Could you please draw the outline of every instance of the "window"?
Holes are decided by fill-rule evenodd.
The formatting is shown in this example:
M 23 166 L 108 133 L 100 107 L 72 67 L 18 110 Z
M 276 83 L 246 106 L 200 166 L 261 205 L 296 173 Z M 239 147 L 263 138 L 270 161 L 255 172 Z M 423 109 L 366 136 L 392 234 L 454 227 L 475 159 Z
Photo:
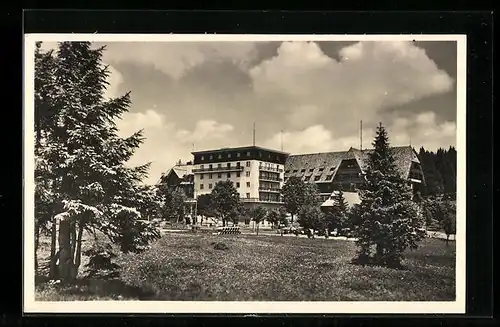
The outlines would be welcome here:
M 204 179 L 204 174 L 200 174 L 200 179 Z
M 213 185 L 211 182 L 209 185 L 209 189 L 212 189 Z
M 247 154 L 247 157 L 250 157 L 251 153 L 249 152 L 247 152 L 246 156 Z
M 305 173 L 306 169 L 302 169 L 301 172 L 301 173 Z
M 316 175 L 314 178 L 315 182 L 316 181 L 320 180 L 321 175 Z
M 210 173 L 209 175 L 209 179 L 212 179 L 213 178 L 213 174 Z
M 335 170 L 335 166 L 334 166 L 330 168 L 330 171 L 334 171 Z
M 231 163 L 227 163 L 227 167 L 230 168 L 231 167 Z
M 223 166 L 220 164 L 218 164 L 218 168 L 221 168 Z
M 299 171 L 296 169 L 292 171 L 294 172 L 292 173 L 297 173 Z
M 221 176 L 221 173 L 218 173 L 218 178 L 221 178 L 222 174 Z
M 334 174 L 331 174 L 327 176 L 327 180 L 328 180 L 332 179 L 333 175 Z
M 288 174 L 290 171 L 291 170 L 287 170 L 284 172 Z
M 209 169 L 212 169 L 213 167 L 213 165 L 211 164 L 209 164 Z
M 240 172 L 237 172 L 236 175 L 236 177 L 240 177 Z
M 227 178 L 230 178 L 231 177 L 231 173 L 229 171 L 227 174 Z
M 241 166 L 240 162 L 237 162 L 236 165 L 238 167 L 240 167 Z
M 239 188 L 240 186 L 240 182 L 236 182 L 236 187 Z
M 250 187 L 250 182 L 248 182 L 246 183 L 247 187 Z
M 218 156 L 218 159 L 221 159 L 222 157 L 222 155 L 220 153 Z
M 227 157 L 228 155 L 228 158 L 231 158 L 231 153 L 228 153 Z
M 200 184 L 200 190 L 203 190 L 204 188 L 204 184 Z
M 311 172 L 311 174 L 314 170 L 314 168 L 312 168 L 308 170 L 310 171 L 308 172 Z
M 325 171 L 324 170 L 324 168 L 322 166 L 320 169 L 319 167 L 319 172 Z
M 250 161 L 247 161 L 247 167 L 250 167 Z
M 246 198 L 250 198 L 250 193 L 246 193 Z
M 201 160 L 203 161 L 204 160 L 204 156 L 201 156 Z
M 204 165 L 200 165 L 200 169 L 204 169 Z
M 238 157 L 238 159 L 241 155 L 239 151 L 236 155 Z
M 246 171 L 246 177 L 250 177 L 250 171 Z
M 209 158 L 211 161 L 213 159 L 213 155 L 210 155 Z

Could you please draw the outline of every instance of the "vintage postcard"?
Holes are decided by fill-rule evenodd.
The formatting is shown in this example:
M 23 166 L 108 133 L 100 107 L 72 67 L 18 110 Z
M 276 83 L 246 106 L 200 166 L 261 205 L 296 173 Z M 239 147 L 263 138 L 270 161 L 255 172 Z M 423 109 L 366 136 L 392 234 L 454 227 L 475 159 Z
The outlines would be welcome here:
M 26 34 L 24 46 L 24 312 L 31 313 L 465 313 L 465 275 L 466 37 L 462 35 L 252 35 Z

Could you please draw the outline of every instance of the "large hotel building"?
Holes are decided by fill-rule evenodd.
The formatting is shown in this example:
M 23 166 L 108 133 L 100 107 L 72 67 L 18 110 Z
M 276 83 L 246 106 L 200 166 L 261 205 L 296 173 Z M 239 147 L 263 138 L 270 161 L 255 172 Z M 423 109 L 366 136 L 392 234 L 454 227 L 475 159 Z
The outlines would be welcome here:
M 330 205 L 332 195 L 336 190 L 341 189 L 345 192 L 346 198 L 352 204 L 360 201 L 356 190 L 364 181 L 364 174 L 369 153 L 373 150 L 362 150 L 351 148 L 347 151 L 291 155 L 285 152 L 254 146 L 241 147 L 192 152 L 194 157 L 192 161 L 182 165 L 178 164 L 161 177 L 170 184 L 182 187 L 193 202 L 200 195 L 210 193 L 217 182 L 228 180 L 232 182 L 245 206 L 252 206 L 259 205 L 267 207 L 276 207 L 282 204 L 282 196 L 280 192 L 287 179 L 293 176 L 301 179 L 307 183 L 315 183 L 318 187 L 324 206 Z M 421 165 L 416 152 L 411 146 L 391 147 L 398 171 L 416 193 L 420 190 L 425 181 Z
M 192 172 L 194 176 L 194 194 L 195 198 L 203 194 L 207 194 L 211 192 L 217 182 L 227 180 L 231 181 L 238 192 L 242 201 L 246 206 L 261 205 L 268 207 L 275 207 L 281 204 L 282 201 L 280 192 L 284 182 L 284 178 L 285 164 L 289 154 L 284 152 L 264 148 L 256 146 L 247 146 L 249 147 L 227 148 L 212 150 L 192 152 L 194 157 L 192 162 L 193 166 Z

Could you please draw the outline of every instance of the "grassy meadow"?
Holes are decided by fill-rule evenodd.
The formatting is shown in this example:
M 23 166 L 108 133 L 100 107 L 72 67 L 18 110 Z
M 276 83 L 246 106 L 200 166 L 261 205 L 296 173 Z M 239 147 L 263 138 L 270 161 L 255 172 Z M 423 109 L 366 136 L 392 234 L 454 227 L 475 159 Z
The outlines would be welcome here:
M 301 238 L 264 235 L 234 235 L 220 236 L 204 234 L 178 233 L 169 233 L 153 244 L 150 250 L 140 254 L 119 255 L 118 262 L 122 268 L 120 278 L 115 280 L 81 280 L 75 286 L 62 286 L 45 283 L 42 278 L 36 283 L 36 301 L 81 300 L 132 300 L 271 301 L 455 301 L 455 241 L 446 246 L 444 240 L 429 238 L 425 239 L 418 250 L 407 252 L 403 270 L 350 264 L 350 260 L 355 256 L 356 246 L 352 241 Z

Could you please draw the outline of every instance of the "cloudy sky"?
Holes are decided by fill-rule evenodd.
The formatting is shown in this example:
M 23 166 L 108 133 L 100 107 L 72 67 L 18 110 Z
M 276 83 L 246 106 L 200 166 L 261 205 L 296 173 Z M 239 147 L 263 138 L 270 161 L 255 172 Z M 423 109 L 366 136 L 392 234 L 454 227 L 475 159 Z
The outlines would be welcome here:
M 103 61 L 111 66 L 109 96 L 117 96 L 131 90 L 132 104 L 130 110 L 119 123 L 120 132 L 125 136 L 144 128 L 146 140 L 132 160 L 131 165 L 152 162 L 151 176 L 147 182 L 153 183 L 179 159 L 190 160 L 190 151 L 224 147 L 251 145 L 253 121 L 256 123 L 256 145 L 280 149 L 282 139 L 284 150 L 293 154 L 343 150 L 359 146 L 359 124 L 363 119 L 363 146 L 369 148 L 377 123 L 381 122 L 388 128 L 390 140 L 393 145 L 423 146 L 430 150 L 455 145 L 456 131 L 456 86 L 457 54 L 455 42 L 349 42 L 332 41 L 326 42 L 205 42 L 107 43 Z

